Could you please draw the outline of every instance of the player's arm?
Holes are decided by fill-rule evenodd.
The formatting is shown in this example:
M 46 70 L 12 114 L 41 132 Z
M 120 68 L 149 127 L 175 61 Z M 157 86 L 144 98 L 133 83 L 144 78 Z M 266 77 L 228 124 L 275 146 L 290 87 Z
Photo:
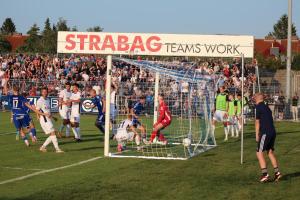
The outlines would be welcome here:
M 102 98 L 101 100 L 102 102 L 102 112 L 105 113 L 106 109 L 106 100 Z
M 256 142 L 260 141 L 259 140 L 259 134 L 260 126 L 259 119 L 256 119 L 255 122 L 255 128 L 256 138 Z
M 49 113 L 45 113 L 41 112 L 37 109 L 35 108 L 37 107 L 34 107 L 27 102 L 24 104 L 31 110 L 37 114 L 40 115 L 44 116 L 51 117 L 51 114 Z
M 137 118 L 139 117 L 135 114 L 134 109 L 135 108 L 131 108 L 130 111 L 131 115 L 135 118 Z
M 135 135 L 138 135 L 138 133 L 135 128 L 135 127 L 131 125 L 129 128 Z
M 234 115 L 237 116 L 237 108 L 238 104 L 237 101 L 234 101 Z

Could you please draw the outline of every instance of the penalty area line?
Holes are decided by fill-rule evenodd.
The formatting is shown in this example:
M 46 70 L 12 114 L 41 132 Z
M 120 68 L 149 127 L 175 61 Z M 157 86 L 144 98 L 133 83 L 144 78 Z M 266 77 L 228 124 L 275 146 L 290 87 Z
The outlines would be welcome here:
M 68 165 L 67 165 L 60 167 L 50 169 L 39 171 L 34 173 L 19 177 L 11 179 L 10 179 L 0 182 L 0 185 L 4 185 L 5 184 L 14 182 L 26 179 L 43 174 L 44 174 L 60 170 L 68 168 L 77 166 L 90 162 L 103 158 L 101 157 L 96 157 L 86 160 L 75 163 Z

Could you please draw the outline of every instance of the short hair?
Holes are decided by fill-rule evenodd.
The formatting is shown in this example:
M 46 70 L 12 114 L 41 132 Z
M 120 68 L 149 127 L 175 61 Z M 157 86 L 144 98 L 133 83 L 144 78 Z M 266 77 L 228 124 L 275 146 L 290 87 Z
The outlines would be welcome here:
M 19 92 L 19 86 L 18 88 L 15 84 L 12 88 L 13 91 L 15 92 Z
M 162 93 L 160 93 L 159 96 L 162 96 L 160 97 L 164 98 L 164 94 Z
M 48 93 L 48 88 L 47 87 L 43 87 L 42 86 L 41 91 L 46 90 Z
M 73 86 L 75 86 L 79 88 L 79 84 L 78 83 L 74 83 Z
M 67 85 L 71 86 L 71 83 L 70 82 L 66 82 L 65 85 L 66 87 Z
M 139 98 L 142 100 L 146 99 L 144 95 L 143 95 Z

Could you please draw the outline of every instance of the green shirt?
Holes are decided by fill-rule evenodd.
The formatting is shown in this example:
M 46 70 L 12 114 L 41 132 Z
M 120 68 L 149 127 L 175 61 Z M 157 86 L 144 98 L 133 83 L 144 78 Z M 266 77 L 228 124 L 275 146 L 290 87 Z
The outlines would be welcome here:
M 219 93 L 216 98 L 216 110 L 226 111 L 227 107 L 227 95 L 224 93 Z
M 237 113 L 238 115 L 241 114 L 242 110 L 242 104 L 241 100 L 236 100 L 237 104 Z M 245 103 L 244 104 L 245 106 Z
M 229 101 L 228 106 L 228 115 L 231 116 L 235 116 L 236 114 L 236 110 L 235 110 L 237 105 L 237 101 L 235 100 L 231 100 L 233 101 Z

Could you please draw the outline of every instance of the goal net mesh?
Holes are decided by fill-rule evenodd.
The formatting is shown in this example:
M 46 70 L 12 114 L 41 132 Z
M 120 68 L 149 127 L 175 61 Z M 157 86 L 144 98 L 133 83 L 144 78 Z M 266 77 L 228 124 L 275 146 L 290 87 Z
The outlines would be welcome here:
M 118 67 L 126 67 L 131 70 L 131 77 L 126 74 L 122 74 L 118 84 L 113 74 L 112 83 L 117 84 L 116 101 L 117 116 L 111 131 L 115 134 L 119 123 L 127 118 L 131 108 L 135 103 L 139 101 L 141 96 L 145 96 L 145 102 L 143 106 L 142 112 L 139 116 L 139 120 L 145 129 L 148 141 L 153 129 L 154 120 L 158 117 L 159 113 L 155 112 L 155 104 L 157 93 L 164 95 L 164 100 L 170 110 L 172 117 L 172 121 L 170 125 L 161 132 L 167 140 L 167 144 L 164 144 L 156 138 L 151 145 L 141 142 L 139 148 L 135 141 L 124 141 L 124 148 L 122 152 L 118 151 L 116 140 L 110 140 L 110 157 L 131 157 L 161 159 L 187 159 L 199 154 L 216 146 L 214 134 L 211 125 L 211 113 L 214 106 L 215 88 L 215 80 L 213 76 L 203 74 L 194 63 L 184 62 L 186 63 L 144 61 L 116 58 L 113 60 L 118 63 Z M 141 134 L 140 130 L 136 130 Z

